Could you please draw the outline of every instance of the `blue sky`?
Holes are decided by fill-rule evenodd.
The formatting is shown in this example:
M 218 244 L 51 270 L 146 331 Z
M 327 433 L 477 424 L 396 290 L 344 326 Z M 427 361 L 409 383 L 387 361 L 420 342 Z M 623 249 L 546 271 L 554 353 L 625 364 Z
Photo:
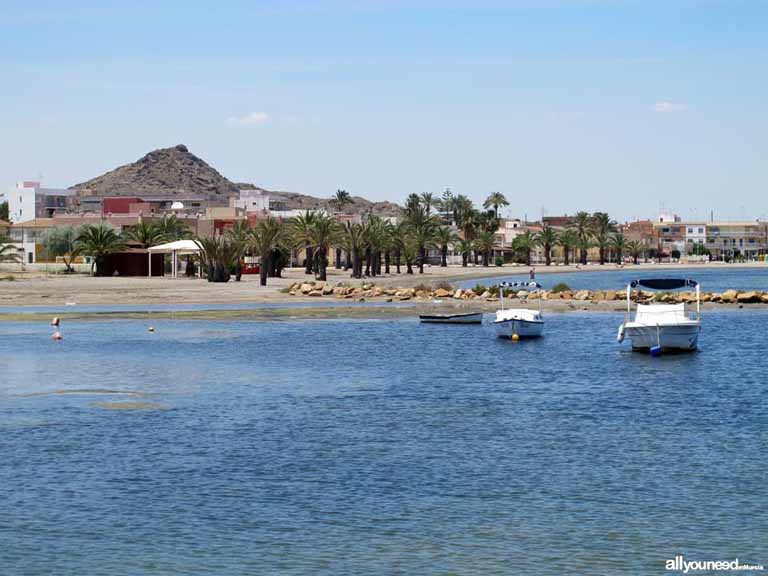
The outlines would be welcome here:
M 7 188 L 20 179 L 42 178 L 48 186 L 69 186 L 140 157 L 151 149 L 183 143 L 229 178 L 270 188 L 330 197 L 338 187 L 371 199 L 401 201 L 411 192 L 454 190 L 478 201 L 499 189 L 511 200 L 510 215 L 524 216 L 604 209 L 620 220 L 655 216 L 660 205 L 685 217 L 768 218 L 768 73 L 768 1 L 475 0 L 339 0 L 324 2 L 186 2 L 30 1 L 2 0 L 0 7 L 0 64 L 4 89 L 0 91 L 0 186 Z

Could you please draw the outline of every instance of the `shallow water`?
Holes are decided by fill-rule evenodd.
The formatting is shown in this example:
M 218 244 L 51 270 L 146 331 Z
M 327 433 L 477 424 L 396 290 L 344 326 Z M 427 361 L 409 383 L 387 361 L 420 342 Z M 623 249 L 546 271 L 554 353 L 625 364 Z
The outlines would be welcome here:
M 667 270 L 646 270 L 628 265 L 624 269 L 590 270 L 567 272 L 539 273 L 535 279 L 546 288 L 550 288 L 561 282 L 568 284 L 574 290 L 588 289 L 593 290 L 603 290 L 608 289 L 619 290 L 626 287 L 630 281 L 640 278 L 691 278 L 698 281 L 705 292 L 721 292 L 728 289 L 743 290 L 757 290 L 768 291 L 768 265 L 764 268 L 732 268 L 724 264 L 722 269 L 682 268 L 673 271 Z M 516 274 L 505 274 L 491 278 L 463 281 L 458 284 L 463 288 L 472 288 L 478 283 L 488 286 L 505 281 L 529 281 L 528 272 Z M 546 270 L 545 266 L 535 267 L 539 272 Z M 591 265 L 587 268 L 596 269 L 600 267 Z
M 738 559 L 768 564 L 766 368 L 764 338 L 768 312 L 722 311 L 705 314 L 700 353 L 656 358 L 633 353 L 614 341 L 621 314 L 549 314 L 544 339 L 515 343 L 494 338 L 489 326 L 419 325 L 415 320 L 247 322 L 156 321 L 153 334 L 142 320 L 66 322 L 63 342 L 51 342 L 48 325 L 25 323 L 0 323 L 0 565 L 7 574 L 662 574 L 665 560 L 683 553 L 687 559 Z

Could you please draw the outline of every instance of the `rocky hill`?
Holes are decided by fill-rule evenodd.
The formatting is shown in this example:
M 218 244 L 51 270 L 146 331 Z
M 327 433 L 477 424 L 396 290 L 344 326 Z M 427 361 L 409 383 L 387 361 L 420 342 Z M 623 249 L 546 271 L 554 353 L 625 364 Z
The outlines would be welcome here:
M 133 163 L 121 166 L 101 176 L 73 186 L 81 196 L 131 196 L 154 195 L 205 196 L 209 201 L 227 203 L 229 196 L 238 196 L 238 187 L 201 159 L 193 154 L 183 144 L 175 147 L 155 150 Z
M 262 189 L 252 184 L 231 182 L 200 158 L 189 152 L 186 146 L 181 144 L 174 147 L 155 150 L 133 163 L 122 166 L 93 179 L 73 186 L 79 196 L 130 196 L 143 197 L 155 195 L 170 195 L 203 197 L 213 204 L 227 205 L 230 197 L 237 197 L 240 189 Z M 319 198 L 298 193 L 263 190 L 274 200 L 281 201 L 283 209 L 323 209 L 334 211 L 330 198 Z M 401 207 L 389 202 L 372 202 L 356 195 L 344 211 L 353 214 L 371 213 L 381 216 L 393 216 L 401 213 Z

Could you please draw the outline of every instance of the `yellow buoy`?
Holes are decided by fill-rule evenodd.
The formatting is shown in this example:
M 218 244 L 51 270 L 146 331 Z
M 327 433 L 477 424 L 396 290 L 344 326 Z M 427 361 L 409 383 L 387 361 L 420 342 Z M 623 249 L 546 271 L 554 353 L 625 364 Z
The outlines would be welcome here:
M 511 340 L 517 342 L 519 339 L 519 335 L 515 333 L 515 334 L 512 335 Z

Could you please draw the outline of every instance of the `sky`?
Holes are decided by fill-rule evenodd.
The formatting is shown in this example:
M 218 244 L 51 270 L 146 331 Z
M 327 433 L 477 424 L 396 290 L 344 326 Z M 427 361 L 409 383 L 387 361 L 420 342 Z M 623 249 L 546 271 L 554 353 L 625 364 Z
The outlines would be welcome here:
M 67 187 L 133 161 L 152 150 L 182 143 L 233 181 L 327 197 L 340 188 L 369 199 L 402 202 L 409 193 L 453 191 L 480 203 L 494 190 L 510 199 L 506 215 L 529 218 L 601 209 L 619 221 L 655 217 L 660 209 L 688 218 L 743 219 L 768 218 L 768 1 L 719 0 L 455 0 L 203 1 L 0 0 L 0 188 L 8 190 L 18 180 L 40 179 L 48 187 Z

